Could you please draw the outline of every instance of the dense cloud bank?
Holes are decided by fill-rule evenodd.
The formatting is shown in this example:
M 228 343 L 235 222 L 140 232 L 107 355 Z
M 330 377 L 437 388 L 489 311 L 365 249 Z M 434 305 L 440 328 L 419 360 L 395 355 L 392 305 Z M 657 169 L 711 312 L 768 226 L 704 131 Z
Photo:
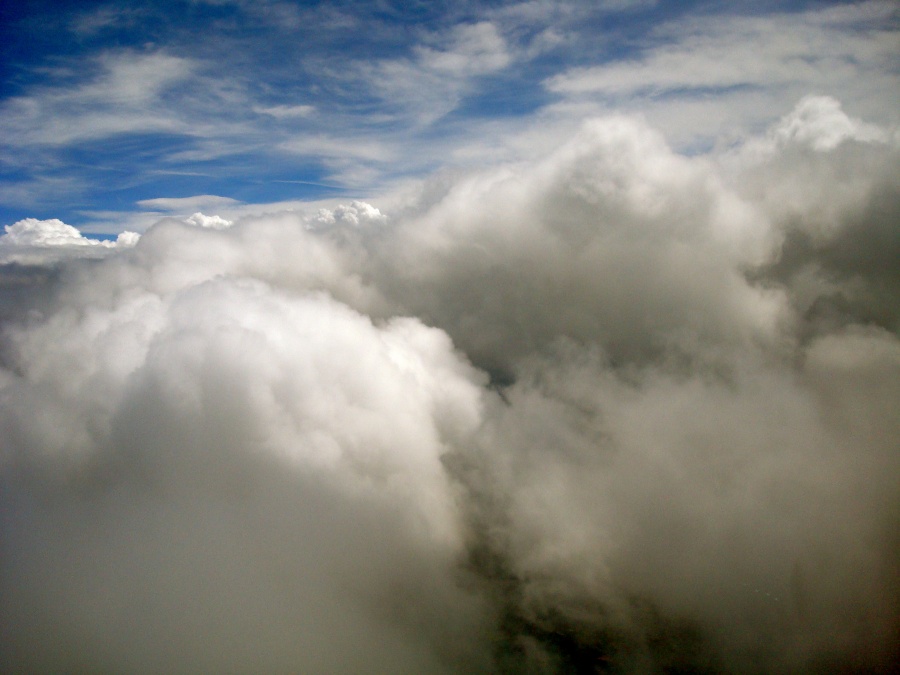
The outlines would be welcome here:
M 547 157 L 464 175 L 437 175 L 415 193 L 386 199 L 382 210 L 361 202 L 315 213 L 160 221 L 140 238 L 108 247 L 104 258 L 4 258 L 0 403 L 0 616 L 3 671 L 198 672 L 820 673 L 887 672 L 898 657 L 900 618 L 900 316 L 900 157 L 896 135 L 846 117 L 833 99 L 810 97 L 765 136 L 716 156 L 678 156 L 655 131 L 628 117 L 595 120 Z M 3 249 L 50 250 L 46 242 L 0 240 Z

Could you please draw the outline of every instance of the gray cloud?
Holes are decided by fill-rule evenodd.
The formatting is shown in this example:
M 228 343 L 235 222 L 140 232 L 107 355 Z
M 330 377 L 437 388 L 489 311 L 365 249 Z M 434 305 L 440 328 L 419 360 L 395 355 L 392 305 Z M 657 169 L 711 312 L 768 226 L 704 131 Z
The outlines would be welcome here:
M 512 367 L 518 358 L 547 349 L 559 336 L 602 344 L 613 360 L 645 360 L 673 347 L 700 356 L 722 345 L 774 339 L 783 304 L 778 293 L 750 285 L 741 270 L 769 258 L 779 238 L 755 204 L 742 199 L 721 181 L 707 160 L 693 160 L 674 154 L 657 133 L 625 117 L 590 122 L 569 142 L 537 163 L 506 167 L 461 179 L 427 202 L 393 231 L 395 237 L 377 243 L 393 249 L 379 259 L 391 266 L 383 285 L 393 286 L 405 309 L 443 326 L 475 361 L 489 367 Z
M 2 267 L 0 450 L 2 667 L 7 670 L 403 672 L 696 672 L 765 673 L 886 672 L 898 656 L 898 466 L 900 355 L 896 309 L 897 142 L 890 132 L 850 119 L 830 99 L 807 99 L 764 136 L 726 155 L 683 157 L 643 122 L 623 117 L 595 120 L 544 158 L 431 179 L 411 193 L 313 211 L 234 216 L 225 230 L 164 218 L 134 245 L 100 260 L 62 259 Z

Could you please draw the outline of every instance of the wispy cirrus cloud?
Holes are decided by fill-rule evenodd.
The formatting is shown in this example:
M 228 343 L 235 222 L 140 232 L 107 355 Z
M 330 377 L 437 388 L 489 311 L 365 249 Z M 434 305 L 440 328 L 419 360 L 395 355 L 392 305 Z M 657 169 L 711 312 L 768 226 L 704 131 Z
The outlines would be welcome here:
M 890 123 L 900 121 L 890 94 L 898 88 L 897 67 L 898 12 L 895 4 L 876 0 L 864 3 L 774 14 L 689 17 L 663 24 L 643 40 L 636 55 L 600 64 L 571 68 L 544 80 L 548 90 L 562 98 L 558 108 L 581 114 L 592 106 L 607 109 L 616 106 L 644 112 L 665 130 L 684 136 L 702 134 L 704 126 L 722 124 L 737 129 L 758 129 L 772 121 L 771 110 L 785 108 L 809 93 L 826 93 L 838 96 L 860 114 Z
M 455 25 L 448 31 L 426 36 L 426 40 L 412 48 L 412 54 L 398 59 L 387 59 L 372 63 L 359 63 L 356 67 L 356 75 L 372 94 L 383 103 L 389 112 L 419 127 L 432 124 L 457 107 L 464 95 L 472 90 L 474 79 L 499 71 L 509 65 L 513 57 L 507 43 L 493 23 L 485 22 Z
M 198 195 L 184 198 L 157 198 L 137 201 L 137 205 L 142 208 L 164 211 L 174 211 L 174 212 L 199 210 L 237 205 L 242 202 L 231 198 L 214 195 Z
M 279 119 L 288 118 L 307 117 L 315 112 L 315 106 L 309 105 L 276 105 L 267 107 L 261 106 L 254 106 L 253 111 L 259 114 L 268 115 Z
M 165 95 L 178 85 L 184 84 L 196 70 L 196 63 L 190 59 L 170 55 L 163 52 L 144 54 L 127 51 L 100 55 L 94 63 L 95 74 L 86 81 L 38 87 L 29 94 L 6 100 L 0 110 L 0 126 L 4 131 L 6 144 L 23 145 L 59 146 L 98 139 L 121 133 L 188 132 L 189 127 L 165 100 Z
M 889 66 L 896 56 L 896 33 L 881 23 L 893 14 L 889 6 L 879 3 L 873 6 L 861 6 L 855 12 L 840 10 L 813 11 L 807 14 L 758 17 L 727 17 L 677 23 L 657 32 L 658 44 L 651 44 L 639 58 L 571 70 L 550 78 L 546 84 L 553 91 L 564 94 L 655 95 L 668 92 L 753 86 L 776 87 L 799 82 L 822 81 L 836 75 L 850 76 L 856 68 L 874 69 Z

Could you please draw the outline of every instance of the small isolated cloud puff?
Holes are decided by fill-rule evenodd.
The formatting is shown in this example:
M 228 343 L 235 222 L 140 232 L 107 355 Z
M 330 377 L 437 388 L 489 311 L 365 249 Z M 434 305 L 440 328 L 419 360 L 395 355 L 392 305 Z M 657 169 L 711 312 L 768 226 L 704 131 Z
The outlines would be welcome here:
M 207 216 L 201 212 L 197 212 L 185 219 L 186 224 L 194 225 L 199 227 L 219 230 L 226 229 L 232 226 L 233 222 L 225 219 L 217 215 Z
M 386 222 L 387 218 L 374 206 L 365 202 L 355 200 L 349 205 L 341 204 L 332 210 L 325 208 L 320 209 L 312 222 L 313 227 L 339 224 L 357 226 L 361 225 Z

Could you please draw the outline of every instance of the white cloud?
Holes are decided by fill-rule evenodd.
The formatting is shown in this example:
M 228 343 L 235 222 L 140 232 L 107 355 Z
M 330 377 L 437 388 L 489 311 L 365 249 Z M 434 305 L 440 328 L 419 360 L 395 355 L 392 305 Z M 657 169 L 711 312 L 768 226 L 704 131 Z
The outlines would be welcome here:
M 107 54 L 99 61 L 106 71 L 100 79 L 81 88 L 73 94 L 72 98 L 86 102 L 95 101 L 102 104 L 131 107 L 142 106 L 154 102 L 168 88 L 186 79 L 197 66 L 191 60 L 162 53 L 142 54 L 129 54 Z
M 137 9 L 121 7 L 103 7 L 95 10 L 89 10 L 75 17 L 71 23 L 71 30 L 79 36 L 92 37 L 107 30 L 134 26 L 141 18 L 141 11 Z
M 66 224 L 57 219 L 41 220 L 33 218 L 26 218 L 4 228 L 5 232 L 0 238 L 0 262 L 41 265 L 72 257 L 95 256 L 102 255 L 113 250 L 131 247 L 135 245 L 140 236 L 134 232 L 126 231 L 120 233 L 115 241 L 101 240 L 86 237 L 76 228 Z
M 5 227 L 5 234 L 2 240 L 5 245 L 48 246 L 96 245 L 102 245 L 105 243 L 84 238 L 77 229 L 64 223 L 57 219 L 43 220 L 28 218 Z
M 815 150 L 820 151 L 832 150 L 846 140 L 855 140 L 865 142 L 879 141 L 883 142 L 888 139 L 888 134 L 879 127 L 848 117 L 841 108 L 840 102 L 831 97 L 811 96 L 803 99 L 791 113 L 775 128 L 773 136 L 777 143 L 784 144 L 792 141 L 807 144 Z
M 343 224 L 357 226 L 361 224 L 382 223 L 386 221 L 386 217 L 381 213 L 379 209 L 367 203 L 359 201 L 354 201 L 349 205 L 342 204 L 333 209 L 323 208 L 319 209 L 313 222 L 315 226 L 328 226 L 336 224 Z
M 266 107 L 257 106 L 253 108 L 254 112 L 274 117 L 279 119 L 290 118 L 300 118 L 307 117 L 315 112 L 315 107 L 311 105 L 278 105 Z
M 808 87 L 836 77 L 852 77 L 856 69 L 883 66 L 890 61 L 895 33 L 877 24 L 857 28 L 854 24 L 871 21 L 870 6 L 864 4 L 832 21 L 833 12 L 827 9 L 801 14 L 786 14 L 761 17 L 710 18 L 669 25 L 659 31 L 657 44 L 648 45 L 642 57 L 635 60 L 575 69 L 552 78 L 547 82 L 549 89 L 563 93 L 597 92 L 612 95 L 632 95 L 646 92 L 655 93 L 694 88 L 722 88 L 753 85 L 771 87 L 803 81 Z M 834 43 L 839 32 L 842 39 Z
M 899 86 L 892 67 L 897 36 L 889 20 L 896 8 L 890 3 L 871 2 L 799 12 L 759 16 L 717 16 L 685 19 L 663 24 L 632 59 L 569 69 L 545 80 L 546 87 L 567 101 L 592 102 L 595 112 L 612 109 L 641 111 L 672 138 L 689 143 L 700 137 L 744 136 L 771 123 L 773 110 L 782 110 L 812 91 L 837 96 L 855 113 L 888 125 L 900 122 L 890 93 Z
M 128 464 L 86 512 L 76 489 L 51 505 L 37 495 L 19 495 L 38 508 L 34 515 L 4 523 L 4 541 L 16 543 L 16 560 L 5 558 L 3 622 L 15 616 L 16 629 L 3 640 L 14 650 L 53 634 L 52 646 L 26 659 L 39 668 L 63 667 L 73 647 L 94 655 L 102 646 L 90 636 L 73 643 L 82 627 L 93 635 L 107 635 L 136 620 L 145 628 L 105 655 L 111 665 L 141 660 L 138 671 L 179 666 L 239 670 L 329 667 L 343 671 L 452 672 L 487 658 L 478 633 L 479 608 L 471 594 L 453 584 L 452 562 L 459 545 L 456 509 L 439 457 L 477 422 L 480 395 L 473 372 L 451 352 L 446 337 L 410 318 L 377 329 L 366 318 L 320 294 L 287 295 L 256 281 L 210 280 L 161 297 L 137 287 L 102 312 L 94 303 L 100 287 L 75 289 L 86 315 L 56 314 L 37 331 L 17 338 L 27 379 L 4 379 L 2 427 L 22 443 L 4 447 L 4 473 L 23 460 L 50 481 L 107 459 L 104 445 Z M 68 577 L 67 590 L 39 602 L 32 594 L 40 587 L 55 588 L 60 575 Z M 40 400 L 41 412 L 28 423 L 17 415 Z M 42 542 L 33 535 L 60 527 L 60 534 Z M 60 601 L 75 624 L 55 619 Z M 170 634 L 165 650 L 157 650 L 157 635 Z M 80 529 L 90 516 L 92 534 Z
M 358 76 L 373 93 L 380 98 L 403 119 L 408 119 L 418 125 L 429 125 L 453 110 L 467 93 L 471 91 L 477 78 L 505 69 L 513 60 L 513 53 L 495 25 L 488 21 L 469 24 L 459 24 L 444 34 L 433 36 L 430 44 L 418 44 L 414 49 L 412 58 L 384 60 L 372 64 L 362 63 L 358 65 Z
M 225 219 L 217 215 L 207 216 L 201 212 L 197 212 L 185 219 L 186 223 L 200 227 L 220 230 L 225 229 L 231 226 L 233 222 Z
M 832 99 L 807 98 L 755 142 L 725 155 L 680 155 L 646 122 L 626 115 L 594 120 L 540 156 L 435 177 L 396 196 L 262 213 L 245 204 L 220 204 L 235 226 L 218 230 L 163 218 L 131 248 L 97 261 L 70 260 L 57 275 L 0 265 L 0 438 L 2 590 L 5 665 L 11 670 L 211 671 L 562 672 L 605 659 L 623 671 L 805 672 L 822 663 L 884 672 L 894 663 L 896 548 L 890 535 L 897 513 L 900 357 L 896 229 L 900 193 L 897 139 L 843 113 Z M 15 229 L 22 237 L 76 236 L 59 222 Z
M 170 212 L 182 212 L 205 208 L 216 208 L 233 207 L 242 203 L 232 198 L 215 195 L 197 195 L 192 197 L 176 198 L 156 198 L 137 201 L 137 205 L 145 209 L 160 210 Z
M 488 22 L 459 25 L 453 30 L 444 48 L 434 48 L 426 46 L 420 46 L 415 49 L 417 59 L 421 67 L 453 77 L 461 77 L 484 74 L 500 70 L 509 64 L 511 59 L 504 40 L 492 23 Z
M 6 131 L 6 143 L 18 146 L 24 143 L 57 146 L 128 132 L 190 132 L 184 120 L 161 103 L 161 98 L 168 89 L 186 81 L 197 66 L 191 60 L 162 53 L 140 54 L 121 52 L 104 54 L 96 62 L 101 71 L 87 82 L 68 87 L 63 85 L 35 90 L 30 94 L 8 99 L 0 109 L 0 127 Z
M 391 158 L 393 153 L 391 148 L 380 141 L 367 138 L 335 137 L 320 135 L 302 136 L 283 142 L 279 145 L 280 149 L 292 153 L 324 158 L 326 160 L 338 160 L 357 159 L 367 161 L 386 161 Z

